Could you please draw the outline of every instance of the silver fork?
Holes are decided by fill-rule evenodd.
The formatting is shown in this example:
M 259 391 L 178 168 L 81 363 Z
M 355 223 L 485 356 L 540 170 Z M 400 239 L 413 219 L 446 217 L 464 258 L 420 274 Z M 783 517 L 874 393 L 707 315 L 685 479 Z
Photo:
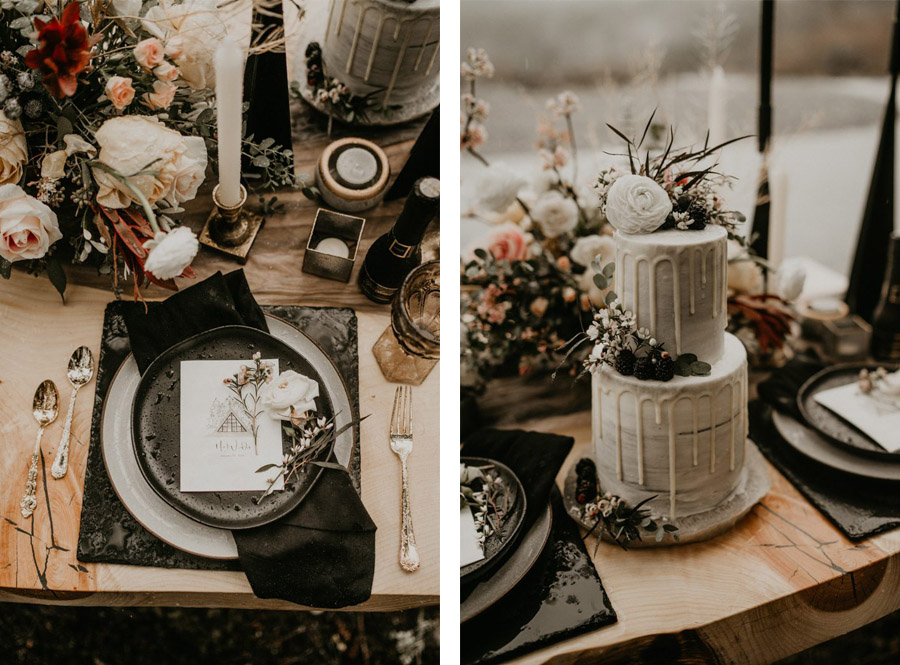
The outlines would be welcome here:
M 407 460 L 413 449 L 412 426 L 412 405 L 411 388 L 407 386 L 401 386 L 396 389 L 392 413 L 390 431 L 390 443 L 392 451 L 399 457 L 402 464 L 402 517 L 400 555 L 399 559 L 400 565 L 406 572 L 415 572 L 419 567 L 420 563 L 413 530 L 409 499 Z

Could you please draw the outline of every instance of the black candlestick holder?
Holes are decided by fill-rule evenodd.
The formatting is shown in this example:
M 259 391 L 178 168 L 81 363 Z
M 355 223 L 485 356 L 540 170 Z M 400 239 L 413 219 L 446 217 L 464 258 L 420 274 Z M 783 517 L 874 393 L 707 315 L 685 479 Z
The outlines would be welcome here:
M 244 209 L 247 198 L 247 192 L 244 186 L 240 185 L 241 197 L 239 203 L 233 206 L 226 206 L 221 203 L 219 197 L 219 188 L 217 184 L 212 193 L 212 198 L 215 205 L 202 229 L 199 239 L 202 244 L 235 257 L 242 263 L 246 263 L 249 252 L 264 222 L 264 216 Z

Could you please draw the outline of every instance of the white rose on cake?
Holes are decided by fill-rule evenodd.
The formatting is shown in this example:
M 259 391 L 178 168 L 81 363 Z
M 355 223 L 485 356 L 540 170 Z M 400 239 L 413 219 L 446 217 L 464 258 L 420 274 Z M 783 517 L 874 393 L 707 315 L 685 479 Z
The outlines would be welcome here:
M 52 244 L 62 238 L 56 214 L 47 205 L 28 195 L 18 185 L 12 184 L 0 185 L 0 257 L 10 262 L 42 258 Z
M 610 236 L 602 235 L 592 235 L 579 238 L 576 242 L 570 253 L 571 260 L 584 267 L 589 267 L 595 257 L 600 256 L 600 262 L 604 263 L 615 260 L 615 241 Z
M 651 233 L 662 225 L 672 210 L 672 203 L 666 191 L 656 182 L 649 177 L 633 174 L 627 174 L 616 179 L 609 189 L 606 200 L 605 214 L 610 223 L 620 232 L 631 234 Z
M 210 88 L 215 85 L 214 53 L 221 41 L 228 33 L 218 13 L 215 0 L 186 0 L 179 4 L 164 2 L 148 10 L 142 21 L 142 25 L 148 32 L 164 42 L 166 54 L 171 56 L 181 71 L 181 78 L 195 89 Z
M 23 166 L 27 160 L 27 145 L 23 127 L 20 120 L 11 120 L 0 110 L 0 185 L 18 183 L 22 176 Z
M 533 221 L 538 224 L 544 235 L 549 238 L 554 238 L 574 230 L 578 220 L 578 208 L 576 203 L 571 199 L 564 196 L 558 190 L 552 190 L 541 195 L 531 208 L 530 215 Z
M 260 404 L 270 417 L 277 420 L 295 420 L 302 417 L 310 411 L 315 411 L 315 400 L 319 395 L 319 387 L 317 382 L 292 370 L 288 370 L 281 373 L 270 382 L 266 384 L 260 399 Z

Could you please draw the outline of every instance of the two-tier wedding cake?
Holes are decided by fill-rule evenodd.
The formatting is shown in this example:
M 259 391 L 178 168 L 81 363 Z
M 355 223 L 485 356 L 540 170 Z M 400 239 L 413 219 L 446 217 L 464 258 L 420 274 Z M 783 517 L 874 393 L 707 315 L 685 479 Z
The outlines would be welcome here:
M 613 295 L 609 307 L 597 314 L 588 334 L 596 341 L 591 359 L 593 456 L 601 489 L 633 505 L 643 502 L 656 515 L 679 527 L 681 543 L 707 538 L 729 527 L 766 493 L 769 485 L 757 451 L 747 437 L 748 369 L 746 351 L 739 340 L 725 331 L 727 311 L 727 229 L 713 220 L 719 202 L 706 197 L 707 211 L 685 201 L 685 195 L 670 185 L 668 191 L 648 177 L 627 174 L 602 193 L 608 219 L 616 227 Z

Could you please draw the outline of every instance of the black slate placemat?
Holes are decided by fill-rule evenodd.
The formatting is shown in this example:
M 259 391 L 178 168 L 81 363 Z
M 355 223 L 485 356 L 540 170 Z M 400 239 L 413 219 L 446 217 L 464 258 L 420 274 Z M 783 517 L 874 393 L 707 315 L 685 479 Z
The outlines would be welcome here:
M 470 665 L 500 662 L 554 643 L 616 622 L 617 618 L 575 524 L 567 514 L 558 491 L 554 489 L 550 497 L 554 513 L 552 530 L 546 547 L 533 567 L 514 588 L 492 607 L 461 626 L 461 663 Z
M 134 520 L 116 496 L 107 475 L 100 447 L 100 418 L 105 397 L 113 376 L 130 351 L 129 339 L 121 312 L 126 303 L 116 301 L 106 307 L 96 379 L 96 388 L 87 465 L 86 469 L 77 557 L 79 561 L 138 565 L 159 567 L 216 570 L 239 570 L 238 561 L 218 561 L 195 556 L 176 549 L 156 538 Z M 294 325 L 316 340 L 337 366 L 347 385 L 354 411 L 354 418 L 359 418 L 358 343 L 357 317 L 350 308 L 323 308 L 292 306 L 264 306 L 263 310 Z M 349 469 L 355 489 L 360 492 L 360 453 L 358 431 Z
M 772 407 L 760 399 L 749 404 L 750 437 L 765 456 L 797 489 L 845 535 L 852 540 L 859 540 L 900 526 L 900 482 L 864 478 L 828 467 L 810 459 L 796 450 L 781 437 L 772 419 Z

